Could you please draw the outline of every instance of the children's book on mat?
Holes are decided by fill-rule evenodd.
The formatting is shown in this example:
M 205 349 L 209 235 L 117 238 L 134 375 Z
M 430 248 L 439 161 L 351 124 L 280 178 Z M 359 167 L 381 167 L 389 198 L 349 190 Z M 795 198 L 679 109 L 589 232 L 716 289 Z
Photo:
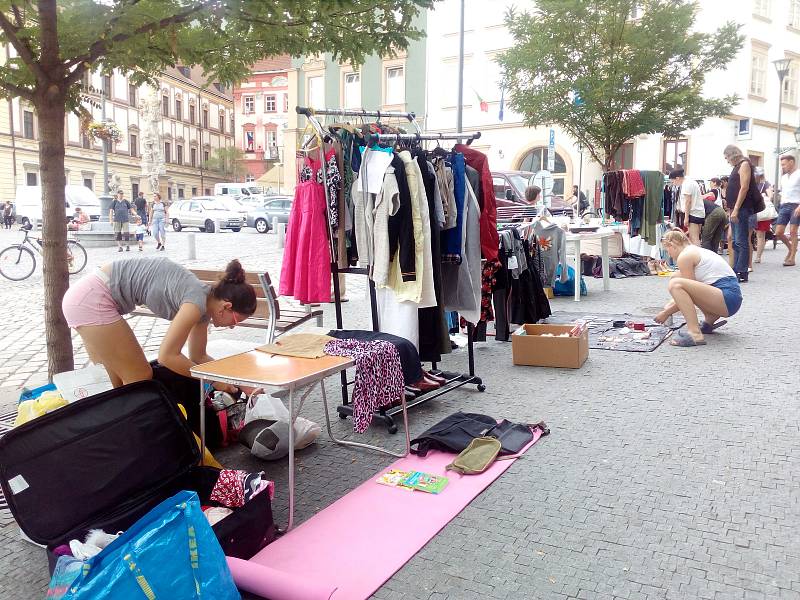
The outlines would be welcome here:
M 448 480 L 446 477 L 417 471 L 412 471 L 390 470 L 379 477 L 376 481 L 380 484 L 403 489 L 409 491 L 418 490 L 434 494 L 438 494 L 447 486 Z

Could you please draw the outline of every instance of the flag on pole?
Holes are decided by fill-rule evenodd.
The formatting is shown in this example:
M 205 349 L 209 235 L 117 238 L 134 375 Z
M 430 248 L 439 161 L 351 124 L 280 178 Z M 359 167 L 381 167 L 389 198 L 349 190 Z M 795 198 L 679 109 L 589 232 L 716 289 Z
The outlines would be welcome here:
M 504 118 L 504 92 L 505 90 L 503 86 L 501 89 L 501 97 L 498 117 L 499 121 L 503 122 Z
M 488 106 L 488 102 L 487 102 L 479 95 L 477 91 L 473 88 L 474 93 L 475 93 L 479 103 L 480 111 L 489 113 L 488 112 L 489 107 Z

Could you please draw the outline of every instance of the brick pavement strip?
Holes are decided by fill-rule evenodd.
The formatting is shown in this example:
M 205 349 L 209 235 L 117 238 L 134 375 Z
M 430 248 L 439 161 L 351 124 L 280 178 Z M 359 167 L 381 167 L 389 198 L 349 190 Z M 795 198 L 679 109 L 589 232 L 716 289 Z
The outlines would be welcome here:
M 411 413 L 412 435 L 458 408 L 530 422 L 545 419 L 552 432 L 474 501 L 373 596 L 380 599 L 565 598 L 644 600 L 674 598 L 800 598 L 800 509 L 796 499 L 797 476 L 790 467 L 800 461 L 795 340 L 798 323 L 793 311 L 800 273 L 780 266 L 783 248 L 769 249 L 745 290 L 742 310 L 702 348 L 680 349 L 666 346 L 647 354 L 593 351 L 586 365 L 579 371 L 512 367 L 509 345 L 492 341 L 476 346 L 476 365 L 488 388 L 485 394 L 463 388 Z M 41 382 L 45 365 L 42 312 L 29 309 L 42 306 L 41 270 L 25 283 L 0 283 L 0 302 L 12 308 L 0 346 L 0 384 L 22 380 L 31 385 Z M 323 436 L 315 446 L 300 453 L 297 515 L 302 522 L 390 463 L 383 457 L 336 446 Z M 0 520 L 0 596 L 16 599 L 41 598 L 48 581 L 43 551 L 19 539 L 15 523 Z M 239 234 L 199 235 L 197 266 L 220 267 L 237 255 L 248 269 L 266 269 L 277 280 L 280 256 L 275 237 L 246 230 Z M 611 282 L 611 291 L 603 294 L 600 281 L 588 280 L 590 294 L 577 306 L 569 299 L 555 299 L 554 309 L 637 313 L 666 301 L 665 280 L 649 277 Z M 225 464 L 266 470 L 277 482 L 276 520 L 286 515 L 286 466 L 253 460 L 243 449 L 232 447 L 218 454 Z M 368 326 L 364 279 L 347 276 L 349 303 L 344 305 L 346 327 Z M 143 319 L 132 323 L 148 350 L 156 350 L 166 324 Z M 186 233 L 170 233 L 169 255 L 186 264 Z M 116 257 L 112 249 L 89 249 L 90 267 Z M 304 415 L 322 423 L 321 401 L 312 394 Z M 363 437 L 375 443 L 400 441 L 376 426 Z M 223 332 L 211 336 L 261 341 L 257 331 Z M 12 405 L 20 390 L 0 388 L 0 409 Z M 446 357 L 443 368 L 464 369 L 463 351 Z M 343 437 L 353 436 L 349 422 L 336 420 L 335 429 Z M 0 246 L 10 243 L 19 233 L 0 232 Z M 331 306 L 326 306 L 326 324 L 333 324 Z M 40 370 L 19 369 L 26 362 Z M 75 353 L 87 360 L 78 342 Z

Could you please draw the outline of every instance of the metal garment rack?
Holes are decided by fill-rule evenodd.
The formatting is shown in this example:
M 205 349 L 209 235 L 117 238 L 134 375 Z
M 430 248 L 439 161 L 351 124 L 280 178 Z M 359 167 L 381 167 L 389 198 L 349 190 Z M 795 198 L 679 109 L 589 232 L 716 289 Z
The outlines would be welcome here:
M 404 141 L 410 142 L 433 141 L 464 141 L 469 145 L 472 141 L 481 137 L 481 133 L 423 133 L 416 121 L 415 113 L 372 111 L 361 109 L 319 109 L 297 106 L 296 113 L 307 117 L 319 139 L 324 140 L 331 135 L 320 122 L 317 116 L 330 116 L 346 118 L 380 118 L 407 120 L 416 131 L 412 133 L 379 133 L 369 134 L 369 143 L 393 142 Z M 437 370 L 437 363 L 432 362 L 432 370 L 438 372 L 446 379 L 446 383 L 439 388 L 420 395 L 406 402 L 407 409 L 446 394 L 452 390 L 468 384 L 476 385 L 478 390 L 482 392 L 486 389 L 481 378 L 475 375 L 474 354 L 474 326 L 468 323 L 467 332 L 468 364 L 468 373 L 447 373 Z M 329 242 L 337 329 L 343 329 L 340 286 L 338 274 L 343 273 L 368 275 L 368 269 L 356 267 L 338 268 L 337 250 L 332 229 L 328 218 Z M 340 418 L 344 419 L 352 415 L 353 408 L 349 398 L 348 387 L 351 383 L 343 370 L 341 377 L 342 404 L 336 408 Z M 402 413 L 402 406 L 384 408 L 376 412 L 373 418 L 383 422 L 390 433 L 396 433 L 398 429 L 393 416 Z M 373 331 L 379 331 L 379 323 L 377 311 L 377 300 L 374 282 L 368 279 Z M 323 167 L 323 182 L 326 198 L 326 211 L 329 211 L 327 176 Z M 319 143 L 320 164 L 325 165 L 325 153 L 323 144 Z

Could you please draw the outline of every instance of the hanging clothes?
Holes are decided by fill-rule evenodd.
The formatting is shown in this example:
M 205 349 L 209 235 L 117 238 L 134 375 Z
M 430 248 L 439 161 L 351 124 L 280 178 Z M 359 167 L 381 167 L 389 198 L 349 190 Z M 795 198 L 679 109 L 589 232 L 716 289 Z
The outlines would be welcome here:
M 496 203 L 492 177 L 487 155 L 464 144 L 458 144 L 454 147 L 455 151 L 462 153 L 467 164 L 480 173 L 480 182 L 479 189 L 473 189 L 478 199 L 480 212 L 480 244 L 483 257 L 488 260 L 493 260 L 497 259 L 499 248 L 499 240 L 496 225 L 497 218 Z
M 444 223 L 441 230 L 451 229 L 456 226 L 458 213 L 455 201 L 453 178 L 453 172 L 452 168 L 442 157 L 435 159 L 434 166 L 436 170 L 437 183 L 442 201 L 444 217 Z
M 444 263 L 442 267 L 444 306 L 445 310 L 458 311 L 467 322 L 474 324 L 480 322 L 481 306 L 480 209 L 476 197 L 465 176 L 463 182 L 467 196 L 462 208 L 463 216 L 461 262 L 457 264 L 453 263 Z
M 393 258 L 397 255 L 401 274 L 404 281 L 414 281 L 416 277 L 415 266 L 416 259 L 415 232 L 412 211 L 412 200 L 407 180 L 404 162 L 396 153 L 392 158 L 391 165 L 394 169 L 399 191 L 399 207 L 396 213 L 389 218 L 389 240 L 390 254 Z
M 621 171 L 611 171 L 603 174 L 603 184 L 605 192 L 605 212 L 616 217 L 624 215 L 623 206 L 624 202 L 623 179 L 623 175 Z
M 566 233 L 555 223 L 548 222 L 541 219 L 535 222 L 533 229 L 543 261 L 544 270 L 542 279 L 544 286 L 551 287 L 555 284 L 557 267 L 561 265 L 561 282 L 567 281 L 566 246 Z
M 351 339 L 342 340 L 338 339 L 326 343 L 325 349 L 327 355 L 352 357 L 355 362 L 356 368 L 355 381 L 352 395 L 353 409 L 353 428 L 356 433 L 363 433 L 369 426 L 376 411 L 383 406 L 391 406 L 393 402 L 402 400 L 404 393 L 404 383 L 400 358 L 396 347 L 388 341 L 363 341 Z
M 412 343 L 408 340 L 404 338 L 386 333 L 362 330 L 332 330 L 327 333 L 329 337 L 341 339 L 353 339 L 363 341 L 385 341 L 389 342 L 396 347 L 400 359 L 404 382 L 407 385 L 412 385 L 420 381 L 424 376 L 421 365 L 420 356 Z
M 646 192 L 644 183 L 640 171 L 636 170 L 623 170 L 623 193 L 630 198 L 636 198 L 644 196 Z
M 453 174 L 453 189 L 456 217 L 454 226 L 445 230 L 442 234 L 442 262 L 457 264 L 461 262 L 462 233 L 464 216 L 465 190 L 465 163 L 463 154 L 453 153 L 451 157 L 451 163 Z
M 643 209 L 641 235 L 644 241 L 651 245 L 656 245 L 657 241 L 657 224 L 663 220 L 664 211 L 663 202 L 663 191 L 664 175 L 659 171 L 642 171 L 641 174 L 646 192 L 646 195 L 643 202 Z
M 331 270 L 331 260 L 328 240 L 325 191 L 322 182 L 322 170 L 325 165 L 307 155 L 303 161 L 288 224 L 279 287 L 280 295 L 291 296 L 304 303 L 330 302 Z

